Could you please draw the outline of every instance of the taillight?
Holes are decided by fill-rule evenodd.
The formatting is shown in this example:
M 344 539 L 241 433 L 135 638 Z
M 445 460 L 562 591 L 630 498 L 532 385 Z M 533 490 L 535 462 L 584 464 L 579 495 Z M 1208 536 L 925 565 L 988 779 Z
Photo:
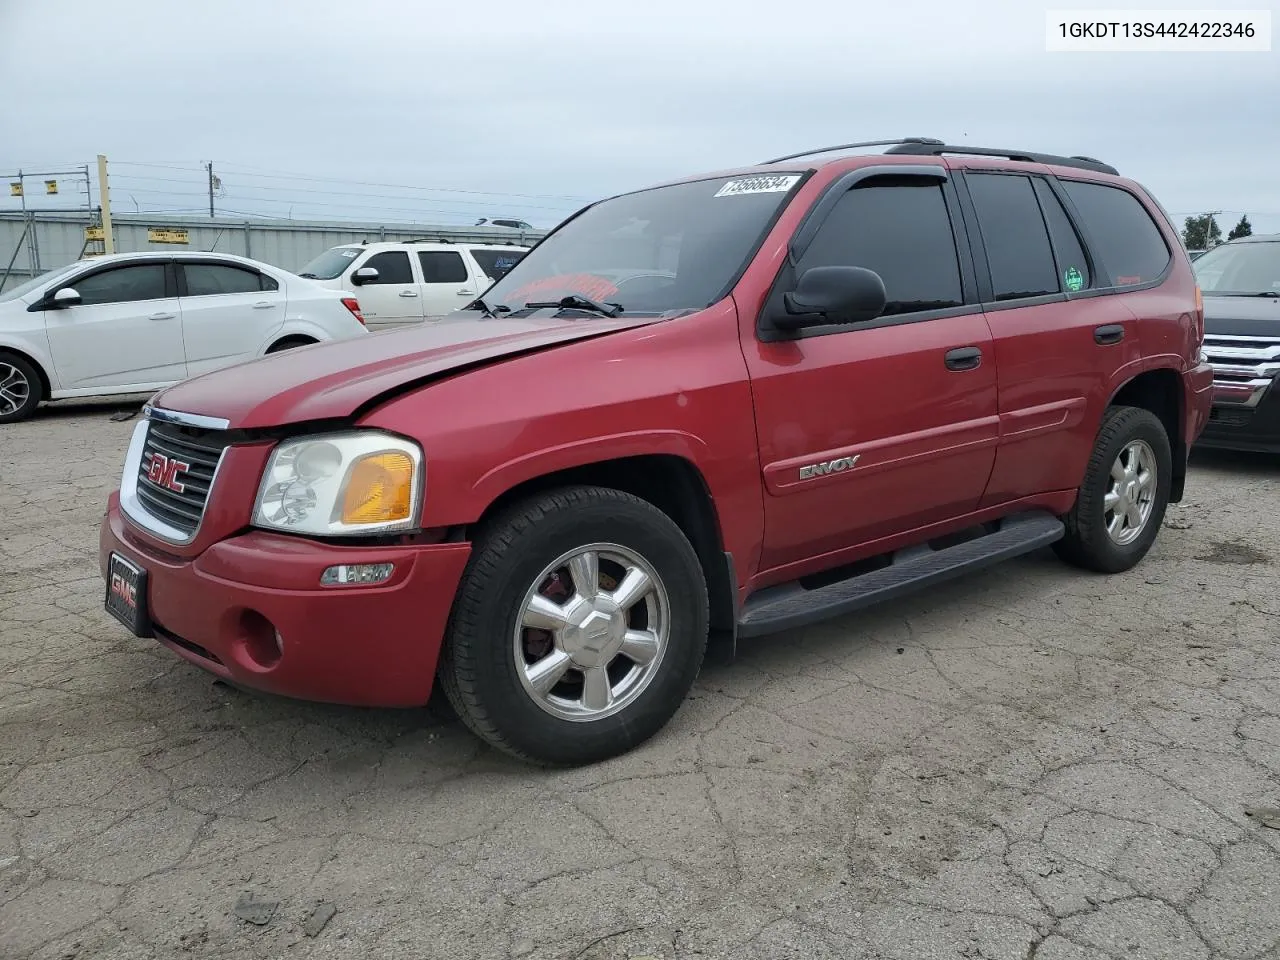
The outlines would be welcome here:
M 1195 286 L 1195 302 L 1196 336 L 1197 344 L 1202 344 L 1204 339 L 1204 304 L 1202 291 L 1198 284 Z
M 358 300 L 350 297 L 342 298 L 343 304 L 363 326 L 365 321 L 361 312 Z

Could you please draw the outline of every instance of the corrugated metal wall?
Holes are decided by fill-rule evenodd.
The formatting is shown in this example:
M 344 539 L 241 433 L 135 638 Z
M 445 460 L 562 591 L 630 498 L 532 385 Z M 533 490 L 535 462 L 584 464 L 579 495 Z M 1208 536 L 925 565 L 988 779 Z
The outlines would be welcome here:
M 317 255 L 330 247 L 351 242 L 439 237 L 461 242 L 469 241 L 504 242 L 531 245 L 548 231 L 519 231 L 501 228 L 473 228 L 427 224 L 387 226 L 373 223 L 279 221 L 236 218 L 186 218 L 125 214 L 112 216 L 116 252 L 134 252 L 143 250 L 214 251 L 247 256 L 295 272 Z M 86 248 L 86 228 L 91 224 L 87 214 L 36 213 L 28 215 L 34 226 L 37 274 L 78 260 Z M 0 281 L 12 259 L 11 274 L 0 290 L 23 283 L 32 273 L 30 232 L 24 237 L 26 222 L 22 213 L 0 213 Z M 189 244 L 153 243 L 148 238 L 150 229 L 186 230 Z M 101 243 L 89 243 L 88 253 L 101 250 Z

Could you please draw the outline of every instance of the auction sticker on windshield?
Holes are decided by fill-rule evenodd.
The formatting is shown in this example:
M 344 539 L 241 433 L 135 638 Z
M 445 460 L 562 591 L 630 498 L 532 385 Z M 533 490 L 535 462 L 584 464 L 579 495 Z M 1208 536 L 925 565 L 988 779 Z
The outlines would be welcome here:
M 797 175 L 761 175 L 727 181 L 713 196 L 718 197 L 765 193 L 786 192 L 790 190 L 801 177 Z

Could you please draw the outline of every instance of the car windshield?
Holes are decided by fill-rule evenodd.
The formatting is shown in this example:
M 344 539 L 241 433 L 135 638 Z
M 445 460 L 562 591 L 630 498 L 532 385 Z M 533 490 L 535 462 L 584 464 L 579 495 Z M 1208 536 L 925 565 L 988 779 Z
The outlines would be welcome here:
M 45 272 L 23 283 L 0 292 L 0 302 L 12 300 L 22 297 L 72 271 L 81 265 L 83 261 L 78 261 L 71 264 Z
M 1207 295 L 1232 296 L 1280 296 L 1280 241 L 1262 241 L 1258 242 L 1230 243 L 1213 248 L 1195 259 L 1193 268 L 1202 292 Z
M 328 280 L 340 276 L 364 248 L 357 246 L 332 248 L 319 255 L 298 271 L 298 275 L 306 278 Z
M 497 312 L 520 311 L 530 303 L 556 302 L 574 295 L 621 307 L 626 314 L 662 315 L 705 308 L 725 296 L 802 177 L 798 172 L 761 176 L 722 177 L 663 186 L 615 197 L 594 205 L 543 240 L 483 295 L 486 307 Z

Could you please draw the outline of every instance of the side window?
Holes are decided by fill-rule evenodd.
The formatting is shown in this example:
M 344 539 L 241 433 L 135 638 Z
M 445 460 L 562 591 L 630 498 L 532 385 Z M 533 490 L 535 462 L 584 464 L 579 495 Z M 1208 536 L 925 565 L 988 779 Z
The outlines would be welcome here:
M 373 256 L 360 266 L 375 268 L 380 276 L 372 283 L 379 284 L 409 284 L 414 282 L 411 265 L 408 254 L 403 251 L 384 251 Z
M 996 301 L 1016 300 L 1058 293 L 1060 289 L 1048 232 L 1030 178 L 1023 176 L 996 174 L 966 174 L 966 182 L 975 207 L 984 244 Z
M 1085 229 L 1096 246 L 1103 265 L 1111 275 L 1111 282 L 1117 287 L 1157 280 L 1171 261 L 1171 253 L 1153 219 L 1139 200 L 1126 190 L 1102 184 L 1063 180 L 1063 186 L 1079 212 Z
M 1073 292 L 1093 288 L 1093 278 L 1086 254 L 1075 228 L 1061 203 L 1048 184 L 1040 178 L 1035 178 L 1035 189 L 1048 225 L 1056 257 L 1057 275 L 1066 291 Z
M 134 265 L 108 270 L 75 281 L 69 285 L 80 294 L 82 304 L 91 305 L 141 301 L 164 298 L 166 294 L 165 287 L 165 264 L 160 263 Z
M 470 251 L 484 274 L 494 280 L 501 280 L 523 257 L 525 251 L 506 251 L 490 249 L 472 248 Z
M 221 264 L 205 264 L 187 263 L 183 265 L 186 282 L 187 297 L 206 296 L 252 292 L 258 292 L 262 289 L 260 276 L 257 272 L 238 267 Z
M 466 266 L 460 253 L 453 251 L 419 251 L 418 256 L 422 270 L 424 283 L 464 283 L 469 278 Z
M 963 304 L 961 276 L 951 221 L 941 187 L 936 182 L 923 180 L 890 180 L 886 178 L 853 188 L 838 201 L 803 256 L 797 272 L 821 265 L 846 265 L 863 267 L 877 272 L 884 281 L 887 297 L 885 316 L 958 306 Z

